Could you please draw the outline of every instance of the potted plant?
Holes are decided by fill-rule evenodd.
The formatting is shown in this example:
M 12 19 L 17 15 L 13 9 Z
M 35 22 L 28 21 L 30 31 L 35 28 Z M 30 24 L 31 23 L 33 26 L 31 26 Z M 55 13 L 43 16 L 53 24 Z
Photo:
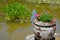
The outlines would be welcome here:
M 37 39 L 38 40 L 55 40 L 54 35 L 56 28 L 56 22 L 53 16 L 50 14 L 46 12 L 42 13 L 41 15 L 37 14 L 36 17 L 33 27 L 35 35 L 35 40 Z

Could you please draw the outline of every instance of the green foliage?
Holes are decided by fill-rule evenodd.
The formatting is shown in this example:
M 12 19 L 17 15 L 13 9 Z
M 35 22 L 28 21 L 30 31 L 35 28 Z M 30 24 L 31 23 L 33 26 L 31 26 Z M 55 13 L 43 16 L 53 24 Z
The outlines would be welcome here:
M 50 22 L 52 19 L 53 18 L 52 15 L 45 13 L 44 13 L 37 19 L 40 21 L 46 22 Z
M 17 19 L 21 20 L 22 19 L 29 19 L 31 15 L 31 11 L 29 10 L 23 5 L 19 3 L 14 3 L 6 5 L 3 9 L 3 11 L 5 14 L 5 19 L 8 20 L 13 20 L 13 21 Z

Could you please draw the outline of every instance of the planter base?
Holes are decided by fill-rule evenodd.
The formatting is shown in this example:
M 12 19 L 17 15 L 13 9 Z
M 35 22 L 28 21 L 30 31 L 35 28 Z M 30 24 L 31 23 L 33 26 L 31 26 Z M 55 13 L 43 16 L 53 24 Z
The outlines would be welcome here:
M 34 38 L 36 37 L 34 36 L 36 35 L 32 34 L 25 37 L 27 38 L 24 40 L 38 40 Z M 55 40 L 55 37 L 51 38 L 53 39 L 48 39 L 51 40 Z

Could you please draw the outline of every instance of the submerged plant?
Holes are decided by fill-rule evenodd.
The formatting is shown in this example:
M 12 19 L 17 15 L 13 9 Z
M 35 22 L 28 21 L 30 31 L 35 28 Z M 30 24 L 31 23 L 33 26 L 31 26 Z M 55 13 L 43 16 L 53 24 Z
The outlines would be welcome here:
M 5 12 L 5 19 L 8 20 L 13 20 L 13 21 L 17 19 L 19 20 L 24 19 L 22 20 L 29 19 L 30 19 L 31 13 L 31 11 L 29 10 L 23 5 L 19 3 L 14 3 L 10 4 L 7 4 L 3 9 L 4 14 Z

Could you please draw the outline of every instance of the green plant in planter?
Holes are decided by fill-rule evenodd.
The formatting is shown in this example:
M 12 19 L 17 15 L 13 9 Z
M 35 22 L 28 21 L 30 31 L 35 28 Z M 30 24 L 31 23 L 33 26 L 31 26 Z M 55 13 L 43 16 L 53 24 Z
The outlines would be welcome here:
M 52 20 L 53 16 L 50 14 L 48 14 L 44 12 L 44 13 L 40 15 L 40 17 L 36 18 L 39 20 L 37 21 L 49 22 Z
M 17 3 L 7 4 L 8 5 L 4 6 L 3 11 L 5 15 L 5 19 L 7 20 L 11 20 L 9 21 L 13 20 L 13 21 L 17 19 L 19 20 L 24 19 L 22 20 L 27 19 L 29 19 L 31 15 L 31 11 L 27 9 L 24 5 L 21 4 L 16 2 Z

